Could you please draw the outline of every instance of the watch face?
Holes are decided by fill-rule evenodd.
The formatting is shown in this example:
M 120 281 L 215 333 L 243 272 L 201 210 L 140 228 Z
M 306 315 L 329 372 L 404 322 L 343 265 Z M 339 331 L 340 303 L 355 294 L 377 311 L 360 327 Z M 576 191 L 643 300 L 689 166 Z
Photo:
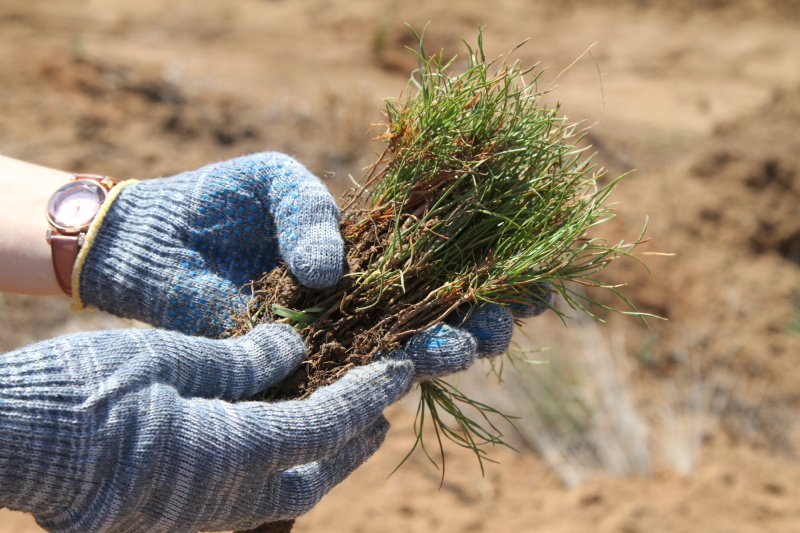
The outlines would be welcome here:
M 78 233 L 86 230 L 98 212 L 106 196 L 107 190 L 96 182 L 85 180 L 76 180 L 58 189 L 52 196 L 48 205 L 48 219 L 55 227 L 66 233 Z

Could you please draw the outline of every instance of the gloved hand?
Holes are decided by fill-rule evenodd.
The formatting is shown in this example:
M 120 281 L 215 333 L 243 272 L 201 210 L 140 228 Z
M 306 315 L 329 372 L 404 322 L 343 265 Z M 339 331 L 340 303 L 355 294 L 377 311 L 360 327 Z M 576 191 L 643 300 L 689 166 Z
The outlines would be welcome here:
M 294 159 L 279 153 L 260 153 L 214 164 L 172 177 L 139 182 L 123 188 L 103 217 L 98 217 L 90 231 L 84 262 L 79 265 L 78 284 L 74 288 L 77 307 L 93 306 L 120 316 L 142 320 L 159 327 L 213 337 L 227 327 L 233 309 L 244 307 L 244 298 L 239 296 L 242 287 L 283 261 L 302 284 L 311 288 L 324 288 L 335 284 L 343 273 L 344 247 L 338 227 L 339 211 L 326 187 Z
M 55 532 L 188 532 L 248 528 L 264 522 L 287 519 L 303 514 L 374 452 L 382 441 L 389 425 L 380 413 L 408 391 L 414 381 L 467 368 L 476 356 L 476 339 L 464 330 L 443 325 L 413 341 L 408 348 L 365 366 L 354 368 L 334 384 L 319 389 L 306 399 L 270 403 L 236 402 L 278 382 L 305 358 L 305 349 L 298 335 L 285 325 L 267 323 L 236 339 L 215 340 L 163 330 L 121 330 L 74 334 L 33 345 L 0 356 L 0 506 L 33 513 L 41 526 Z
M 447 323 L 441 323 L 411 337 L 405 347 L 405 351 L 413 356 L 417 353 L 425 355 L 415 358 L 417 374 L 427 379 L 437 378 L 455 371 L 465 370 L 474 362 L 467 354 L 473 354 L 479 358 L 492 358 L 508 352 L 516 319 L 524 319 L 539 316 L 553 306 L 555 291 L 549 283 L 540 283 L 541 292 L 539 296 L 526 303 L 517 302 L 512 305 L 485 304 L 465 313 L 454 313 Z M 458 362 L 450 359 L 457 356 Z

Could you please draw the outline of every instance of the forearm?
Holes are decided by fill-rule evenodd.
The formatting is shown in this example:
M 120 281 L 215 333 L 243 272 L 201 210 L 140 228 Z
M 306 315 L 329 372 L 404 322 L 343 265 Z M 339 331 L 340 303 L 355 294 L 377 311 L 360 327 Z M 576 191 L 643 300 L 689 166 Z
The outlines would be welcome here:
M 47 202 L 54 191 L 72 178 L 69 173 L 20 161 L 0 155 L 0 225 L 6 232 L 4 238 L 0 240 L 0 292 L 8 292 L 38 295 L 50 295 L 63 294 L 56 280 L 52 265 L 50 248 L 45 239 L 48 226 L 46 219 Z

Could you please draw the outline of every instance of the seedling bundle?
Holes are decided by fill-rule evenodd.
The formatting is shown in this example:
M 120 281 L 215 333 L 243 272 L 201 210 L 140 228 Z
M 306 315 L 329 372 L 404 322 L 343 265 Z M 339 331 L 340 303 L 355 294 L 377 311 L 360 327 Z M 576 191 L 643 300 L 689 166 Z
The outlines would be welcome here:
M 427 56 L 420 37 L 419 69 L 414 72 L 404 96 L 387 101 L 380 136 L 386 148 L 366 174 L 362 186 L 345 198 L 341 228 L 347 247 L 347 273 L 336 287 L 323 291 L 303 289 L 282 265 L 252 284 L 253 304 L 233 334 L 264 320 L 290 321 L 305 339 L 309 350 L 308 361 L 281 385 L 259 396 L 264 400 L 308 396 L 316 387 L 332 382 L 354 365 L 365 364 L 378 355 L 400 348 L 410 336 L 438 322 L 458 320 L 476 306 L 490 302 L 514 306 L 551 306 L 549 294 L 556 293 L 575 309 L 591 314 L 591 308 L 599 304 L 586 295 L 585 285 L 618 292 L 596 280 L 594 276 L 616 258 L 629 254 L 635 244 L 612 245 L 595 235 L 595 227 L 614 216 L 607 199 L 618 180 L 599 185 L 604 176 L 578 144 L 582 137 L 577 125 L 560 116 L 558 106 L 547 107 L 537 86 L 539 72 L 502 58 L 487 62 L 480 33 L 476 48 L 466 44 L 466 58 L 446 60 L 441 53 Z M 501 437 L 482 416 L 469 416 L 461 409 L 471 405 L 483 416 L 493 408 L 470 400 L 449 382 L 435 380 L 420 384 L 422 395 L 416 430 L 420 436 L 424 422 L 431 419 L 441 442 L 443 436 L 483 456 L 483 444 L 502 443 Z

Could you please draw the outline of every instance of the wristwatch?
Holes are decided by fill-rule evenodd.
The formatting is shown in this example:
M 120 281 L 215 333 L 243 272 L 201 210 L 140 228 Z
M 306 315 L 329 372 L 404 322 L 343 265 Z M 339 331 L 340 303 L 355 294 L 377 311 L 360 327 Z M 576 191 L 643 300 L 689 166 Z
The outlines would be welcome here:
M 107 176 L 92 174 L 76 174 L 72 181 L 56 190 L 50 199 L 47 208 L 47 219 L 50 226 L 46 234 L 46 238 L 51 247 L 54 271 L 60 287 L 68 296 L 72 297 L 72 272 L 79 251 L 84 242 L 86 232 L 98 213 L 109 192 L 120 181 Z

